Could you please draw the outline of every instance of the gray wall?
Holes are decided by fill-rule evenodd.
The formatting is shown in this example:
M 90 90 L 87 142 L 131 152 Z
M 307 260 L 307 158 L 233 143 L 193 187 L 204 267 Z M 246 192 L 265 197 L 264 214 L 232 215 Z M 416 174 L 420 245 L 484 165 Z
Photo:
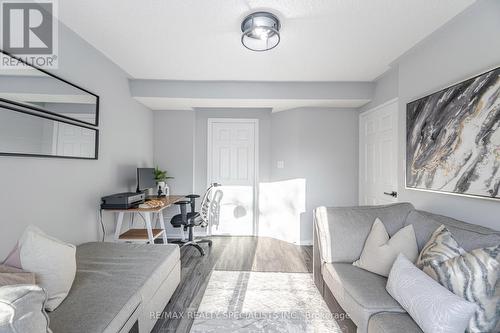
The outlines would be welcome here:
M 277 219 L 284 216 L 290 221 L 273 221 L 276 217 L 260 210 L 259 223 L 283 224 L 287 229 L 300 223 L 298 237 L 292 239 L 297 242 L 308 243 L 312 241 L 312 210 L 319 205 L 353 205 L 357 203 L 358 173 L 358 126 L 357 121 L 358 113 L 352 109 L 298 109 L 274 113 L 267 109 L 196 109 L 196 111 L 155 111 L 155 160 L 158 165 L 168 170 L 176 179 L 168 181 L 173 193 L 183 193 L 194 189 L 194 193 L 203 193 L 206 187 L 207 167 L 207 118 L 259 118 L 259 182 L 262 188 L 272 189 L 273 207 L 289 207 L 289 193 L 284 193 L 274 186 L 280 187 L 280 182 L 301 179 L 306 181 L 305 196 L 305 210 L 293 211 L 292 215 L 278 215 Z M 284 161 L 284 169 L 277 169 L 277 161 Z M 174 214 L 174 210 L 169 210 L 168 217 Z M 179 231 L 170 230 L 172 235 Z
M 451 216 L 468 222 L 486 226 L 500 230 L 500 203 L 488 200 L 409 190 L 405 189 L 405 178 L 404 173 L 405 167 L 406 103 L 488 70 L 500 65 L 500 1 L 492 0 L 480 0 L 427 38 L 396 61 L 398 75 L 397 79 L 398 85 L 398 91 L 385 89 L 388 85 L 379 81 L 376 86 L 375 96 L 386 96 L 378 100 L 389 99 L 399 96 L 400 124 L 399 169 L 398 167 L 400 201 L 410 201 L 419 209 L 427 210 L 436 213 Z M 381 77 L 382 81 L 394 74 Z M 370 109 L 369 105 L 361 110 Z
M 0 74 L 0 91 L 3 93 L 11 93 L 22 94 L 26 93 L 33 94 L 56 95 L 60 96 L 65 95 L 73 96 L 77 95 L 88 96 L 88 94 L 81 90 L 49 76 L 45 74 L 41 74 L 40 72 L 36 72 L 38 76 L 33 76 L 27 75 L 21 72 L 20 75 L 4 75 Z
M 60 24 L 59 35 L 59 69 L 54 73 L 101 96 L 100 113 L 100 149 L 98 161 L 38 158 L 0 157 L 0 206 L 2 210 L 0 240 L 0 258 L 7 254 L 28 224 L 33 224 L 41 228 L 47 233 L 76 244 L 99 239 L 99 225 L 97 221 L 97 208 L 102 195 L 135 189 L 135 167 L 140 166 L 150 166 L 153 162 L 152 132 L 153 128 L 152 112 L 137 103 L 130 97 L 127 74 L 90 45 L 64 26 Z M 112 215 L 105 214 L 108 230 L 113 231 Z
M 175 194 L 187 194 L 194 193 L 194 179 L 193 175 L 194 165 L 195 115 L 194 111 L 181 110 L 183 111 L 154 111 L 154 159 L 155 165 L 168 172 L 168 175 L 175 178 L 167 181 L 170 188 L 170 193 Z M 172 237 L 180 236 L 180 229 L 171 227 L 170 220 L 174 215 L 179 213 L 179 207 L 175 205 L 164 210 L 164 217 L 166 221 L 167 234 Z
M 195 134 L 194 130 L 195 120 L 195 111 L 154 111 L 154 157 L 155 165 L 168 172 L 168 175 L 175 178 L 167 181 L 171 189 L 171 193 L 183 193 L 188 194 L 194 191 L 193 173 L 194 165 L 194 146 Z
M 359 109 L 361 113 L 362 112 L 367 111 L 392 99 L 396 98 L 399 94 L 399 74 L 397 65 L 395 65 L 377 79 L 375 83 L 375 88 L 373 96 L 372 101 Z
M 308 243 L 312 241 L 312 210 L 320 205 L 331 206 L 351 206 L 357 204 L 358 192 L 358 113 L 352 109 L 305 109 L 301 108 L 293 110 L 272 114 L 272 158 L 271 177 L 273 182 L 294 179 L 305 179 L 306 184 L 305 197 L 305 210 L 300 217 L 300 243 Z M 284 161 L 284 168 L 278 170 L 277 161 Z

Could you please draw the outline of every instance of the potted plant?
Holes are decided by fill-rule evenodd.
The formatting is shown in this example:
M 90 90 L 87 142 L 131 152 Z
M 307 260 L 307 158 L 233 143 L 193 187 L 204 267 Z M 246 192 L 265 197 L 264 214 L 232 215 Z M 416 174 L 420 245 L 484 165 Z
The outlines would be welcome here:
M 155 180 L 158 186 L 158 196 L 168 196 L 170 191 L 168 186 L 166 182 L 167 179 L 172 179 L 173 177 L 168 176 L 168 175 L 166 170 L 162 170 L 157 166 L 156 165 L 154 172 Z

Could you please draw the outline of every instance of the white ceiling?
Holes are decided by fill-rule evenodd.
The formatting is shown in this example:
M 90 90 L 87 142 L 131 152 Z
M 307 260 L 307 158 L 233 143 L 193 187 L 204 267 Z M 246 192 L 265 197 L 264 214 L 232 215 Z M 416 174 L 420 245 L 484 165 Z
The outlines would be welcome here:
M 371 81 L 388 69 L 389 64 L 425 37 L 470 5 L 473 0 L 238 0 L 73 0 L 59 2 L 59 16 L 64 23 L 105 54 L 134 78 L 149 79 L 194 80 L 298 81 Z M 265 8 L 278 15 L 282 22 L 281 44 L 273 50 L 259 53 L 247 50 L 240 43 L 240 23 L 247 14 Z

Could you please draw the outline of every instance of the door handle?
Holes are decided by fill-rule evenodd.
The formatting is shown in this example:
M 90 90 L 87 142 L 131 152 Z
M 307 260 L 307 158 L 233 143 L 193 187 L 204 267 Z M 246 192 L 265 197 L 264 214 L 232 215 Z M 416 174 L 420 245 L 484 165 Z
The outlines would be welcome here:
M 397 198 L 398 194 L 396 191 L 391 191 L 393 192 L 384 192 L 385 195 L 391 196 L 395 198 Z

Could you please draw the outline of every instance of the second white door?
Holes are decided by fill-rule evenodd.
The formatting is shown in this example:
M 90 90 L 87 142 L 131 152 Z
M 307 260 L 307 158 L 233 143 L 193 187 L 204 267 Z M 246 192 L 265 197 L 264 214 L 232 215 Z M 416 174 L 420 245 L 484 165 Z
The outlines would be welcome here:
M 258 154 L 258 119 L 222 119 L 208 119 L 208 184 L 215 182 L 222 184 L 221 190 L 223 194 L 217 221 L 211 221 L 210 233 L 216 235 L 256 235 L 255 205 L 257 195 L 256 188 L 258 170 L 257 166 Z
M 359 201 L 360 205 L 374 205 L 387 204 L 397 202 L 398 179 L 397 174 L 398 130 L 398 105 L 397 100 L 393 100 L 370 111 L 368 111 L 360 115 L 360 154 Z

